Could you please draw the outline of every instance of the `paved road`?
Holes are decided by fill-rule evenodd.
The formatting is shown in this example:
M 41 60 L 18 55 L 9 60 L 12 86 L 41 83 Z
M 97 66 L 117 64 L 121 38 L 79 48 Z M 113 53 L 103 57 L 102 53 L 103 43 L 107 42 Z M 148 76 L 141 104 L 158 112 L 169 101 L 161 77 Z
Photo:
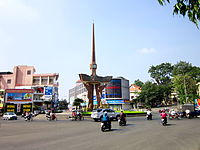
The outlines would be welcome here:
M 196 119 L 170 120 L 168 126 L 161 126 L 159 118 L 154 116 L 154 120 L 148 122 L 145 117 L 128 117 L 128 125 L 124 127 L 119 127 L 116 121 L 112 122 L 113 131 L 107 132 L 100 132 L 100 122 L 93 122 L 90 118 L 83 121 L 72 121 L 61 118 L 57 121 L 49 121 L 45 120 L 40 117 L 36 118 L 33 122 L 25 122 L 24 120 L 10 121 L 1 121 L 0 134 L 0 149 L 5 150 L 200 150 L 200 119 L 198 118 Z

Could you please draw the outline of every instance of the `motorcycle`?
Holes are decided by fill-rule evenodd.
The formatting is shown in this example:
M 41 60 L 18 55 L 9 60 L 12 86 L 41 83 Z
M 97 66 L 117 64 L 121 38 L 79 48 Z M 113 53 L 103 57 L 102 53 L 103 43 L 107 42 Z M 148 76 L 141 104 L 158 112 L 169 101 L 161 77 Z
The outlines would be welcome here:
M 147 114 L 146 116 L 147 120 L 152 120 L 152 114 Z
M 164 126 L 168 125 L 167 124 L 167 119 L 162 118 L 161 120 L 161 124 Z
M 191 119 L 192 117 L 191 113 L 186 113 L 186 118 Z
M 111 122 L 101 122 L 101 131 L 104 132 L 107 130 L 111 131 Z
M 169 114 L 169 118 L 170 120 L 177 119 L 179 120 L 180 119 L 180 115 L 177 113 L 174 115 Z
M 46 115 L 47 120 L 49 121 L 53 120 L 57 121 L 57 118 L 55 114 L 50 114 L 52 115 Z
M 33 121 L 33 119 L 32 115 L 27 115 L 29 116 L 24 116 L 25 121 Z
M 124 119 L 120 119 L 118 120 L 119 126 L 126 126 L 126 120 Z

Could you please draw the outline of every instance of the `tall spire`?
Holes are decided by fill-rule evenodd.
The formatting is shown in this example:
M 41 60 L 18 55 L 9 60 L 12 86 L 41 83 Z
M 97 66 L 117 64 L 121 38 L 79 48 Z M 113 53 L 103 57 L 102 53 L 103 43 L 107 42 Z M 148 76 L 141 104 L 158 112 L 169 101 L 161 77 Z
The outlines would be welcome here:
M 90 66 L 91 74 L 92 76 L 96 76 L 96 71 L 97 67 L 95 55 L 95 39 L 94 28 L 94 24 L 93 22 L 92 31 L 92 58 Z

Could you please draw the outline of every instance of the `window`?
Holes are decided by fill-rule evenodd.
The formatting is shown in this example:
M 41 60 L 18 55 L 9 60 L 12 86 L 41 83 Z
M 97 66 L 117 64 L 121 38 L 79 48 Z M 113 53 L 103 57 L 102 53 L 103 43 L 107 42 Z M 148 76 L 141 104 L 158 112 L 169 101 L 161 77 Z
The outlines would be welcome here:
M 34 77 L 33 80 L 33 84 L 37 84 L 36 85 L 40 83 L 40 78 L 38 77 Z
M 44 85 L 48 83 L 48 78 L 46 77 L 42 77 L 41 81 L 41 85 L 42 84 Z
M 49 77 L 49 84 L 54 84 L 54 77 Z
M 27 75 L 31 75 L 31 70 L 28 70 L 27 73 Z
M 11 84 L 11 79 L 8 79 L 7 82 L 7 84 Z

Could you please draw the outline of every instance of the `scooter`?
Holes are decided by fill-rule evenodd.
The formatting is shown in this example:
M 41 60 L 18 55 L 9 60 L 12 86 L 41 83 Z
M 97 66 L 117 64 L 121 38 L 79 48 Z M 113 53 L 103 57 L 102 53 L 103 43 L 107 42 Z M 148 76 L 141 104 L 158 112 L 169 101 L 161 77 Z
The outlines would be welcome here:
M 104 132 L 107 130 L 111 131 L 111 122 L 110 121 L 108 122 L 101 122 L 101 131 Z
M 124 119 L 120 119 L 118 120 L 119 126 L 126 126 L 126 120 Z
M 33 121 L 33 119 L 32 115 L 27 115 L 29 116 L 24 116 L 25 121 Z
M 167 119 L 162 118 L 161 120 L 161 124 L 164 126 L 168 125 L 167 124 Z
M 149 115 L 146 115 L 147 120 L 152 120 L 152 114 L 147 114 Z
M 52 115 L 46 115 L 47 120 L 49 121 L 53 120 L 57 121 L 57 116 L 56 118 L 55 114 L 50 114 Z

